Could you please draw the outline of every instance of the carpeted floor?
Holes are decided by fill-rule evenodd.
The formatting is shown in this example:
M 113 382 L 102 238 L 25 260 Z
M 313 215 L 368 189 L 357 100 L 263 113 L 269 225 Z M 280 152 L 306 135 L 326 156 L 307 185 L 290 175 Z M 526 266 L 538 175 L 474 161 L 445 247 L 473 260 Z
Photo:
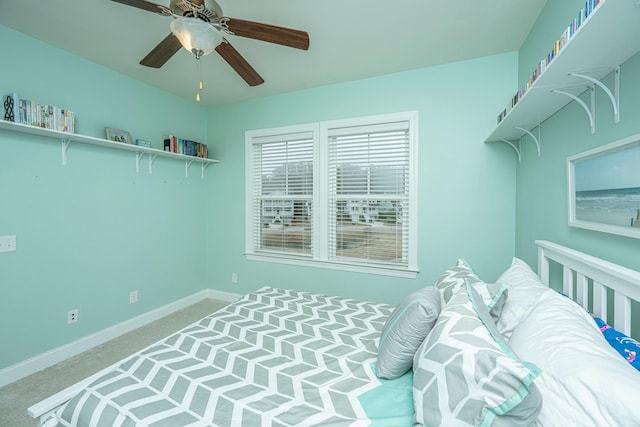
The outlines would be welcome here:
M 129 355 L 138 351 L 174 332 L 227 305 L 228 303 L 207 299 L 94 348 L 0 389 L 0 427 L 32 427 L 36 425 L 35 421 L 27 414 L 27 408 L 53 394 L 81 380 Z

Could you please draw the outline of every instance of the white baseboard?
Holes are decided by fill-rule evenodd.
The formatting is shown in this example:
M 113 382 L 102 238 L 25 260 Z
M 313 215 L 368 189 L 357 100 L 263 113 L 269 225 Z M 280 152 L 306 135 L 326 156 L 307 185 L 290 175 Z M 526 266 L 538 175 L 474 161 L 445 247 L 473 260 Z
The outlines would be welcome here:
M 207 295 L 206 297 L 220 301 L 232 303 L 239 299 L 242 295 L 240 294 L 232 293 L 210 289 L 204 291 Z
M 207 289 L 153 310 L 113 326 L 107 328 L 41 354 L 0 370 L 0 387 L 4 386 L 40 371 L 53 365 L 134 330 L 189 306 L 208 298 L 228 302 L 236 301 L 242 295 Z

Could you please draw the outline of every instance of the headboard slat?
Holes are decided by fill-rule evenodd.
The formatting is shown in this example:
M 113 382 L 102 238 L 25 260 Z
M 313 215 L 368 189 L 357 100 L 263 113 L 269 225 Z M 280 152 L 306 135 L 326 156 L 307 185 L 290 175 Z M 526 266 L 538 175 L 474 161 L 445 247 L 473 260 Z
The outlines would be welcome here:
M 572 299 L 574 298 L 574 289 L 573 285 L 574 273 L 569 267 L 565 266 L 563 268 L 563 292 L 567 295 Z M 547 287 L 549 284 L 547 281 Z
M 576 283 L 577 285 L 576 300 L 582 307 L 587 307 L 588 303 L 588 278 L 584 275 L 578 272 Z
M 614 320 L 613 327 L 622 332 L 627 335 L 630 335 L 631 327 L 631 308 L 630 299 L 624 295 L 623 295 L 615 291 L 614 298 L 615 309 L 614 316 Z
M 593 313 L 598 317 L 608 322 L 607 313 L 607 297 L 608 299 L 606 288 L 602 283 L 595 281 L 593 283 Z

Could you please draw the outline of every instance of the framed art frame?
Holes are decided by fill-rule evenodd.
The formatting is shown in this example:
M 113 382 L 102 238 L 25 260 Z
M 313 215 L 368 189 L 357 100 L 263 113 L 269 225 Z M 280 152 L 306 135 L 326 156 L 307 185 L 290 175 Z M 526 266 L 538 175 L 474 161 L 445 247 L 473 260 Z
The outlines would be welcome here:
M 111 128 L 105 126 L 106 139 L 110 141 L 129 144 L 132 144 L 131 136 L 129 132 Z
M 569 225 L 571 226 L 636 238 L 640 238 L 640 133 L 609 144 L 567 158 L 569 214 Z

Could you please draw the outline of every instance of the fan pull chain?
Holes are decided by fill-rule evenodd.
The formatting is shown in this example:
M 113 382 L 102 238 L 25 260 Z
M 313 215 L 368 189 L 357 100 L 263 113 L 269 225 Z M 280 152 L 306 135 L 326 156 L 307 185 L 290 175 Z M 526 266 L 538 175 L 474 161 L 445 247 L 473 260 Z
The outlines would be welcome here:
M 201 61 L 198 57 L 197 61 L 198 63 L 199 83 L 199 91 L 202 91 L 203 89 L 202 74 L 202 70 Z M 196 102 L 200 102 L 200 94 L 198 91 L 196 94 Z

